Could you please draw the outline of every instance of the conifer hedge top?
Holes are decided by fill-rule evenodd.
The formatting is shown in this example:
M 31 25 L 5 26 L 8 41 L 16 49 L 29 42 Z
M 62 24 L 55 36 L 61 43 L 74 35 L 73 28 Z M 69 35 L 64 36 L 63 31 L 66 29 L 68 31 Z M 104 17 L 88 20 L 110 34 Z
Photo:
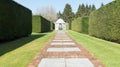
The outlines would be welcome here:
M 24 36 L 29 35 L 31 34 L 32 26 L 32 21 L 31 23 L 32 19 L 31 21 L 32 17 L 32 12 L 28 9 L 17 3 L 11 0 L 1 0 L 0 3 L 0 41 L 3 40 L 9 40 L 14 39 L 19 37 L 23 37 Z
M 112 1 L 114 2 L 108 4 L 93 12 L 90 17 L 89 30 L 89 34 L 97 37 L 102 38 L 109 40 L 111 40 L 115 41 L 120 42 L 120 14 L 119 16 L 120 12 L 120 2 L 116 1 Z

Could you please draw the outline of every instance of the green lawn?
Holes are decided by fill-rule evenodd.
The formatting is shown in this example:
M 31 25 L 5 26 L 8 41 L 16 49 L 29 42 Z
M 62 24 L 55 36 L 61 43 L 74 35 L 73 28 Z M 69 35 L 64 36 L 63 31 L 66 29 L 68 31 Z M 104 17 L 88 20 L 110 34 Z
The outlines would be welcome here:
M 0 67 L 26 67 L 28 63 L 30 63 L 32 59 L 33 59 L 36 54 L 37 56 L 37 54 L 44 45 L 44 43 L 45 45 L 47 41 L 48 42 L 50 38 L 54 35 L 55 32 L 49 32 L 47 33 L 39 34 L 35 33 L 28 37 L 25 37 L 11 42 L 3 44 L 0 44 Z
M 85 48 L 89 51 L 92 53 L 90 54 L 92 54 L 104 64 L 105 64 L 106 67 L 120 67 L 120 44 L 115 43 L 107 41 L 93 37 L 92 37 L 88 35 L 75 32 L 71 31 L 67 31 L 68 34 L 79 43 Z

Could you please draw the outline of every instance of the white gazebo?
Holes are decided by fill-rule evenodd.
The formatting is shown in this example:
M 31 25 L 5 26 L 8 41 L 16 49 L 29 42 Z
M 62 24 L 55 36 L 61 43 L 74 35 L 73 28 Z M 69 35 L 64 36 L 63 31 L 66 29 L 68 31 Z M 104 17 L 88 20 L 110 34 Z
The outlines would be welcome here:
M 66 30 L 66 24 L 63 19 L 59 19 L 54 23 L 55 25 L 55 30 Z

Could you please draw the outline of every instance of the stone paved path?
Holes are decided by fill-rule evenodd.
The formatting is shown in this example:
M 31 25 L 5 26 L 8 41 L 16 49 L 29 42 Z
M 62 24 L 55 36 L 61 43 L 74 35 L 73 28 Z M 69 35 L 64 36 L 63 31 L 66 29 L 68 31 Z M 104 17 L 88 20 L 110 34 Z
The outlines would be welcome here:
M 71 38 L 63 31 L 58 31 L 55 36 L 49 44 L 44 48 L 43 49 L 41 53 L 36 57 L 34 61 L 37 59 L 40 59 L 38 60 L 35 62 L 34 62 L 27 67 L 34 67 L 35 64 L 38 63 L 37 67 L 104 67 L 103 64 L 102 64 L 92 55 L 85 49 L 80 45 L 77 43 Z

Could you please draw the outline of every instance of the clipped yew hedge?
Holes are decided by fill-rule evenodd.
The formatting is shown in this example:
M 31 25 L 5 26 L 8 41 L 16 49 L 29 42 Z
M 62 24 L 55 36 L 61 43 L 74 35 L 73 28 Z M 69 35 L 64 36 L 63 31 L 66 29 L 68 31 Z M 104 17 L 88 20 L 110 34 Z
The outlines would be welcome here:
M 89 17 L 78 17 L 78 18 L 73 20 L 72 23 L 72 30 L 78 32 L 88 34 L 88 27 Z
M 90 35 L 105 39 L 113 41 L 120 42 L 120 2 L 118 1 L 114 1 L 108 4 L 93 12 L 90 17 L 89 29 L 89 33 Z
M 53 30 L 53 26 L 54 26 L 52 22 L 49 21 L 41 16 L 37 15 L 34 15 L 32 18 L 32 32 L 43 33 L 43 32 L 47 32 Z
M 69 23 L 66 23 L 66 30 L 70 30 L 69 27 Z
M 55 26 L 53 22 L 49 23 L 51 24 L 50 29 L 51 27 L 51 31 L 55 29 Z
M 40 16 L 35 15 L 37 16 L 32 16 L 32 32 L 35 32 L 40 33 L 41 31 L 41 20 Z
M 32 30 L 32 14 L 30 10 L 19 4 L 11 0 L 0 0 L 0 41 L 3 41 L 15 39 L 21 37 L 30 35 Z

